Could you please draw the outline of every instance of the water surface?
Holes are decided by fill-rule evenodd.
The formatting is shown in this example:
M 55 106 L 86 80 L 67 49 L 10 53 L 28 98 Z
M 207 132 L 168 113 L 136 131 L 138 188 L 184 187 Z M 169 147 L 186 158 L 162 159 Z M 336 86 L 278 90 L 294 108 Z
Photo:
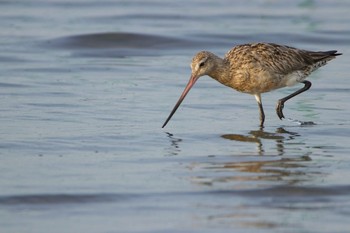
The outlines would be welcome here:
M 156 1 L 48 1 L 1 1 L 0 28 L 0 102 L 0 224 L 3 232 L 231 232 L 347 232 L 349 228 L 350 206 L 350 163 L 349 156 L 350 118 L 348 64 L 350 48 L 349 3 L 342 1 L 297 1 L 288 3 L 273 1 Z M 258 110 L 254 97 L 228 89 L 206 76 L 200 79 L 165 129 L 160 128 L 190 77 L 189 64 L 193 55 L 200 50 L 209 50 L 221 56 L 234 45 L 256 41 L 268 41 L 313 50 L 337 50 L 344 54 L 311 75 L 309 80 L 314 84 L 309 91 L 286 103 L 284 113 L 288 119 L 281 121 L 277 118 L 274 108 L 277 100 L 300 87 L 287 88 L 263 95 L 267 127 L 259 129 Z

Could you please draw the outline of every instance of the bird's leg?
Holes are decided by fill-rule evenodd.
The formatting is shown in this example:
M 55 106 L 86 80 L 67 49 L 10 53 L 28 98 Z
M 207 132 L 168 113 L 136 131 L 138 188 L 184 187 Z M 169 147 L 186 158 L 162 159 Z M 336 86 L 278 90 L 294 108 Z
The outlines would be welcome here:
M 282 120 L 282 118 L 285 118 L 282 111 L 284 107 L 284 103 L 288 100 L 296 96 L 297 95 L 302 93 L 308 90 L 311 86 L 312 85 L 311 82 L 307 81 L 303 81 L 302 83 L 304 83 L 304 87 L 289 95 L 279 100 L 278 100 L 276 108 L 276 112 L 279 118 Z
M 259 107 L 260 119 L 260 127 L 263 128 L 263 125 L 265 120 L 265 116 L 263 108 L 261 99 L 261 95 L 260 94 L 256 94 L 255 97 L 257 101 Z
M 260 127 L 263 128 L 264 120 L 265 120 L 265 116 L 263 108 L 262 103 L 258 103 L 259 108 L 260 112 Z

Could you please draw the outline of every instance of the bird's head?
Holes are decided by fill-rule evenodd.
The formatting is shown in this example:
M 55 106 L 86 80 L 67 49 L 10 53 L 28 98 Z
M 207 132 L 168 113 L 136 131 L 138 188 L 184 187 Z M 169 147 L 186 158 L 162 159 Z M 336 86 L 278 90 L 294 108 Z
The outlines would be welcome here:
M 211 73 L 214 68 L 215 64 L 215 60 L 216 56 L 213 54 L 209 52 L 205 51 L 201 51 L 194 56 L 192 60 L 191 67 L 192 71 L 190 79 L 183 92 L 175 106 L 165 122 L 162 127 L 166 127 L 165 126 L 171 118 L 186 96 L 195 83 L 201 76 L 208 75 Z
M 215 55 L 207 51 L 202 51 L 198 53 L 193 57 L 191 65 L 192 73 L 191 78 L 193 78 L 197 79 L 202 76 L 210 74 L 215 65 Z

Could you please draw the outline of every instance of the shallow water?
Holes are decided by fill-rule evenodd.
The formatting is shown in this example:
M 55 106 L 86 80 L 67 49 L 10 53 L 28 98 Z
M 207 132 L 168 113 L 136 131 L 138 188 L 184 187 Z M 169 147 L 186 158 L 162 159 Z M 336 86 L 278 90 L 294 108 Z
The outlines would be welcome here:
M 288 3 L 275 1 L 194 1 L 30 1 L 2 1 L 0 19 L 0 96 L 1 100 L 0 109 L 0 220 L 1 232 L 245 232 L 348 232 L 350 212 L 350 171 L 349 146 L 350 126 L 349 82 L 347 67 L 350 49 L 350 3 L 343 1 L 296 1 Z M 287 88 L 263 95 L 266 118 L 264 130 L 259 129 L 258 110 L 254 97 L 233 91 L 206 77 L 201 78 L 164 130 L 161 127 L 188 80 L 190 74 L 189 61 L 198 50 L 209 50 L 221 56 L 234 45 L 253 41 L 269 41 L 312 50 L 337 50 L 344 54 L 311 75 L 312 88 L 307 92 L 286 103 L 284 113 L 288 119 L 281 121 L 277 118 L 274 108 L 277 100 L 299 87 Z

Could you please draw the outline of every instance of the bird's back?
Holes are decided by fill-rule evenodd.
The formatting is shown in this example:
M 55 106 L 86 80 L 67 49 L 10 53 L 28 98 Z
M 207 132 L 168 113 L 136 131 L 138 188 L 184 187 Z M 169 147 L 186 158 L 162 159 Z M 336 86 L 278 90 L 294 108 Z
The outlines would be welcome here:
M 224 60 L 230 63 L 232 79 L 231 86 L 239 91 L 253 94 L 266 92 L 285 86 L 294 84 L 301 81 L 307 77 L 311 72 L 324 65 L 329 61 L 335 58 L 335 56 L 340 55 L 337 51 L 314 52 L 312 51 L 302 50 L 287 46 L 270 43 L 253 43 L 251 44 L 244 44 L 235 47 L 226 54 Z

